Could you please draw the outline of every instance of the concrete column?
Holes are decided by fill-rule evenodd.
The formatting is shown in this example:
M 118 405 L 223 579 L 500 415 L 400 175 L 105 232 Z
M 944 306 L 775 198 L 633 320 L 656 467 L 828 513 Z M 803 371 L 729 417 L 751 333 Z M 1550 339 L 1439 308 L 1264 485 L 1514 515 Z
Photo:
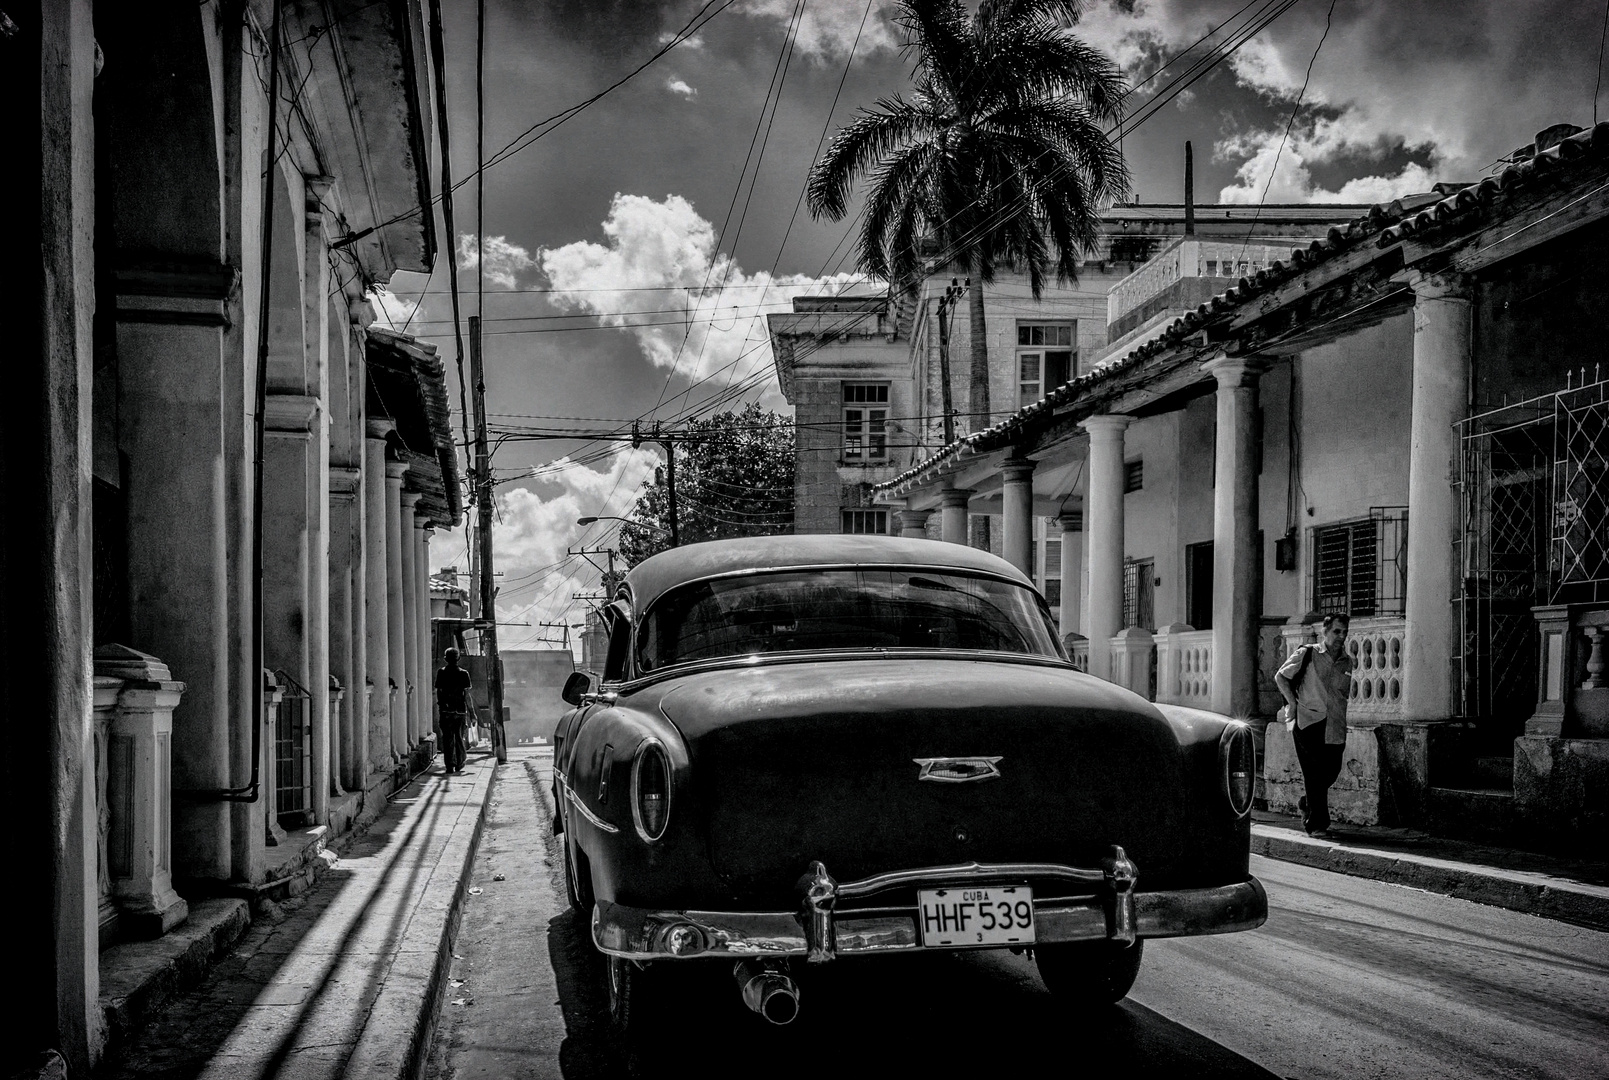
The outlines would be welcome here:
M 367 675 L 372 691 L 368 698 L 367 738 L 371 771 L 388 775 L 394 765 L 390 705 L 391 662 L 387 564 L 387 522 L 386 435 L 396 428 L 391 420 L 369 419 L 366 428 L 363 487 L 365 542 L 363 552 L 364 603 Z
M 1037 463 L 1030 459 L 1013 457 L 1002 463 L 1003 482 L 1002 501 L 1002 552 L 1005 559 L 1032 578 L 1033 504 L 1032 476 Z
M 434 678 L 435 666 L 432 654 L 431 609 L 429 586 L 430 542 L 432 530 L 427 522 L 422 518 L 417 521 L 417 543 L 416 568 L 418 604 L 418 688 L 422 736 L 436 731 L 434 708 Z
M 332 727 L 333 795 L 337 786 L 350 790 L 361 790 L 360 750 L 362 711 L 358 705 L 365 673 L 356 661 L 355 638 L 361 634 L 362 612 L 354 597 L 354 579 L 361 570 L 358 546 L 361 518 L 359 498 L 361 470 L 335 466 L 330 473 L 330 539 L 329 558 L 330 674 L 344 689 L 344 703 L 339 720 Z
M 309 453 L 307 518 L 309 579 L 306 634 L 309 658 L 311 766 L 311 807 L 313 824 L 327 824 L 332 777 L 331 761 L 333 736 L 329 689 L 331 671 L 329 567 L 331 538 L 329 493 L 330 489 L 330 268 L 328 242 L 322 202 L 329 192 L 333 177 L 304 176 L 303 315 L 304 354 L 307 367 L 307 393 L 320 405 L 312 419 Z
M 1124 433 L 1132 418 L 1120 415 L 1102 415 L 1088 418 L 1079 425 L 1089 433 L 1088 477 L 1085 510 L 1085 524 L 1089 574 L 1087 635 L 1089 648 L 1089 672 L 1102 678 L 1112 678 L 1110 639 L 1122 629 L 1124 530 Z
M 286 674 L 309 693 L 308 715 L 309 729 L 303 736 L 310 739 L 314 704 L 324 693 L 313 681 L 310 606 L 311 593 L 325 590 L 324 579 L 314 579 L 311 574 L 309 509 L 315 496 L 310 484 L 314 418 L 320 410 L 318 401 L 310 396 L 280 393 L 268 396 L 265 413 L 264 519 L 263 524 L 263 667 Z M 296 694 L 297 688 L 280 680 L 284 694 Z M 263 767 L 272 768 L 275 758 L 271 749 Z M 271 774 L 265 778 L 265 791 L 274 791 Z M 271 805 L 268 816 L 273 820 L 276 810 Z M 274 730 L 266 728 L 265 738 Z
M 1256 608 L 1258 576 L 1257 554 L 1258 506 L 1257 448 L 1254 443 L 1258 382 L 1267 365 L 1254 359 L 1221 355 L 1202 365 L 1217 381 L 1216 471 L 1214 492 L 1213 651 L 1211 674 L 1211 709 L 1229 716 L 1250 717 L 1257 711 L 1258 612 Z
M 1083 562 L 1083 510 L 1064 510 L 1057 520 L 1061 530 L 1061 583 L 1060 632 L 1064 638 L 1070 633 L 1081 633 L 1081 578 Z
M 1455 635 L 1452 581 L 1457 571 L 1452 549 L 1457 527 L 1457 501 L 1452 483 L 1456 476 L 1457 434 L 1453 425 L 1465 416 L 1471 363 L 1471 306 L 1468 280 L 1455 275 L 1415 274 L 1408 279 L 1414 292 L 1411 431 L 1408 483 L 1409 515 L 1405 609 L 1405 647 L 1402 716 L 1407 721 L 1446 720 L 1452 708 L 1451 660 Z
M 898 510 L 901 526 L 900 536 L 910 538 L 927 538 L 926 526 L 930 511 L 907 510 Z
M 422 684 L 419 670 L 418 627 L 417 530 L 415 522 L 415 509 L 420 497 L 416 492 L 402 491 L 400 495 L 400 516 L 401 590 L 403 613 L 404 669 L 406 679 L 403 688 L 407 700 L 406 727 L 409 750 L 418 745 L 421 733 L 420 688 Z
M 966 545 L 968 541 L 967 531 L 968 505 L 972 491 L 963 489 L 947 489 L 941 493 L 941 539 L 946 542 Z
M 402 488 L 407 466 L 399 461 L 385 463 L 385 600 L 387 616 L 390 682 L 388 686 L 391 749 L 400 761 L 411 748 L 408 737 L 407 696 L 406 624 L 402 532 Z M 377 694 L 383 689 L 377 686 Z

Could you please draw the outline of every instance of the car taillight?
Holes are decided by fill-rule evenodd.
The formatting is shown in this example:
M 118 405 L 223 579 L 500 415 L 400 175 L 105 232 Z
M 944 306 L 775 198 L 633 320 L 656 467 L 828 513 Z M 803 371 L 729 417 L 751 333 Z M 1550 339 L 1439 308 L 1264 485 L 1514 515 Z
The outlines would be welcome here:
M 638 834 L 648 842 L 657 841 L 664 833 L 668 819 L 671 795 L 671 772 L 669 760 L 663 746 L 657 739 L 648 738 L 640 745 L 634 759 L 632 777 L 632 800 L 634 821 Z
M 1235 722 L 1225 729 L 1220 741 L 1220 759 L 1225 793 L 1232 811 L 1238 819 L 1250 812 L 1254 795 L 1256 774 L 1256 753 L 1250 730 L 1245 724 Z

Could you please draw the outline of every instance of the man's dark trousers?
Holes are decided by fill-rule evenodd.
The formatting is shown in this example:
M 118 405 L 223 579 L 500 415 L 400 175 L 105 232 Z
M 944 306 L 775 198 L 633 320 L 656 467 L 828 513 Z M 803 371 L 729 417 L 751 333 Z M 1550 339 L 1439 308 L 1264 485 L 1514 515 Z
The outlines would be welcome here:
M 465 765 L 467 754 L 466 736 L 467 714 L 460 712 L 454 712 L 443 710 L 441 714 L 441 727 L 445 744 L 444 749 L 445 765 L 449 771 L 461 771 Z
M 1344 744 L 1326 744 L 1325 739 L 1326 722 L 1321 721 L 1296 730 L 1294 737 L 1296 751 L 1305 782 L 1306 798 L 1303 820 L 1304 827 L 1309 833 L 1328 829 L 1331 823 L 1328 808 L 1328 790 L 1336 781 L 1341 770 L 1344 748 Z

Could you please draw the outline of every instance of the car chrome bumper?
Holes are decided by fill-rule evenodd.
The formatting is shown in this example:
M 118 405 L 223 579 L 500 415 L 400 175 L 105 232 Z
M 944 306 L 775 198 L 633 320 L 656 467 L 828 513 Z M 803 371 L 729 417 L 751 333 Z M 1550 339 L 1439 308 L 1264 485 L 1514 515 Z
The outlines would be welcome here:
M 895 887 L 1043 880 L 1072 880 L 1097 885 L 1094 895 L 1035 899 L 1036 944 L 1221 934 L 1254 929 L 1267 919 L 1267 895 L 1257 878 L 1222 887 L 1145 892 L 1134 890 L 1134 869 L 1118 847 L 1100 871 L 1049 864 L 965 864 L 899 872 L 840 885 L 816 862 L 800 883 L 801 906 L 793 911 L 736 912 L 657 910 L 599 901 L 592 916 L 592 937 L 597 948 L 606 954 L 638 960 L 731 956 L 803 956 L 820 963 L 841 954 L 854 955 L 922 951 L 915 907 L 876 907 L 836 911 L 837 899 L 860 897 Z

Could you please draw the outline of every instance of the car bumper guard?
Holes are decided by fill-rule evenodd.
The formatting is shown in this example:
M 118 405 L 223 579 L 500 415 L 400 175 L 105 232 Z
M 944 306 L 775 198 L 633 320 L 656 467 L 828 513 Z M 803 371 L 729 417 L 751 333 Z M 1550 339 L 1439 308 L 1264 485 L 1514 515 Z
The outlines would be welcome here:
M 1267 919 L 1267 895 L 1256 878 L 1218 888 L 1136 891 L 1137 870 L 1117 845 L 1098 869 L 1031 863 L 988 864 L 970 863 L 893 872 L 847 883 L 835 882 L 821 862 L 813 862 L 797 886 L 801 903 L 796 910 L 759 912 L 671 911 L 601 902 L 593 909 L 592 932 L 595 945 L 605 954 L 637 960 L 726 956 L 804 956 L 816 963 L 839 956 L 919 951 L 923 949 L 915 906 L 836 908 L 839 900 L 864 898 L 893 888 L 1068 880 L 1093 886 L 1092 895 L 1035 899 L 1036 945 L 1104 940 L 1129 943 L 1137 939 L 1218 934 L 1254 929 Z

